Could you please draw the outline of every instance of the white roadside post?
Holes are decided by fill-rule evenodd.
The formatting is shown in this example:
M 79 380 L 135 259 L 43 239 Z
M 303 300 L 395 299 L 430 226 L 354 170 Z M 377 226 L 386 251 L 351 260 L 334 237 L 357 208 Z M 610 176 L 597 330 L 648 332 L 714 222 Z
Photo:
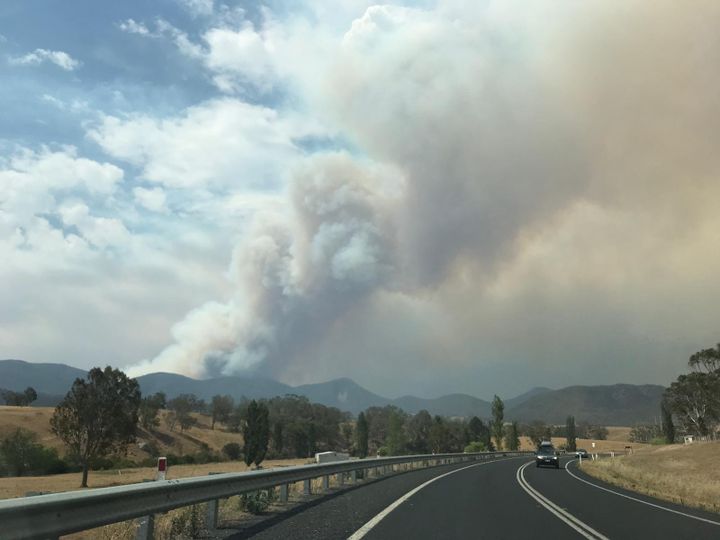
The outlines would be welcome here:
M 167 464 L 167 457 L 159 457 L 157 462 L 156 481 L 161 481 L 166 480 Z
M 153 540 L 154 536 L 154 515 L 145 516 L 139 520 L 139 526 L 136 533 L 136 540 Z M 167 457 L 159 457 L 157 463 L 155 481 L 162 481 L 166 480 L 167 466 Z

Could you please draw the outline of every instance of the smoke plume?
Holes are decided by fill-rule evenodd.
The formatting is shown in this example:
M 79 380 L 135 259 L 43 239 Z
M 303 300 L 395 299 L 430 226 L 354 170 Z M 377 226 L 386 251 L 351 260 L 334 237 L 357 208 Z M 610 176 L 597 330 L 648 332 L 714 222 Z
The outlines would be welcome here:
M 424 368 L 451 358 L 462 367 L 527 362 L 532 355 L 540 365 L 637 354 L 639 340 L 662 336 L 668 324 L 651 306 L 683 297 L 666 292 L 662 268 L 675 268 L 675 284 L 703 281 L 709 268 L 719 268 L 718 256 L 707 254 L 719 191 L 718 71 L 720 3 L 699 1 L 691 7 L 672 2 L 477 2 L 471 6 L 449 0 L 427 9 L 386 6 L 370 6 L 307 73 L 299 66 L 285 66 L 284 76 L 294 81 L 311 111 L 351 142 L 352 151 L 320 152 L 304 157 L 293 173 L 282 209 L 257 213 L 252 229 L 233 252 L 230 272 L 237 294 L 226 303 L 210 302 L 191 312 L 172 329 L 175 342 L 153 359 L 133 367 L 133 374 L 168 370 L 196 376 L 252 371 L 299 383 L 307 366 L 324 369 L 364 362 L 369 369 L 387 362 Z M 593 324 L 605 334 L 601 343 L 588 345 Z M 310 36 L 283 36 L 288 49 Z M 716 286 L 696 306 L 703 311 L 717 292 Z M 282 64 L 283 40 L 276 39 L 277 62 Z M 681 258 L 702 271 L 688 270 L 678 262 Z M 627 320 L 641 321 L 637 329 L 628 329 Z M 704 337 L 705 327 L 692 336 Z

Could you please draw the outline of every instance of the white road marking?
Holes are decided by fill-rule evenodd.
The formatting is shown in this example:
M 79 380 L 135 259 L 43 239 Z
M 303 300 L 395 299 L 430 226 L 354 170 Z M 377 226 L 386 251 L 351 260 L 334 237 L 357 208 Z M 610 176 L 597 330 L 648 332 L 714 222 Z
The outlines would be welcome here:
M 720 522 L 713 521 L 709 519 L 704 518 L 666 507 L 646 501 L 618 492 L 593 483 L 582 478 L 574 474 L 569 470 L 568 465 L 577 460 L 570 460 L 565 467 L 566 471 L 573 477 L 578 480 L 596 488 L 636 502 L 640 503 L 662 510 L 680 515 L 714 525 L 720 526 Z
M 366 523 L 348 538 L 348 540 L 360 540 L 367 534 L 383 519 L 401 504 L 428 485 L 442 478 L 470 468 L 489 464 L 506 460 L 504 459 L 497 459 L 490 461 L 485 461 L 481 463 L 477 463 L 448 472 L 433 478 L 410 491 L 392 503 Z
M 523 489 L 541 505 L 584 537 L 590 540 L 609 540 L 608 538 L 557 505 L 545 497 L 530 485 L 524 477 L 524 469 L 534 462 L 528 462 L 517 469 L 516 476 L 518 482 Z

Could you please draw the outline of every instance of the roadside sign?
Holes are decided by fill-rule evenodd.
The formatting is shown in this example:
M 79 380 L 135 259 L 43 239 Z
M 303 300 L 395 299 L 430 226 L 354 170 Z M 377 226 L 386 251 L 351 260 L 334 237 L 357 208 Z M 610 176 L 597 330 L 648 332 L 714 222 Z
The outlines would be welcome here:
M 596 447 L 596 443 L 594 442 L 590 443 L 592 444 L 592 448 L 595 448 Z

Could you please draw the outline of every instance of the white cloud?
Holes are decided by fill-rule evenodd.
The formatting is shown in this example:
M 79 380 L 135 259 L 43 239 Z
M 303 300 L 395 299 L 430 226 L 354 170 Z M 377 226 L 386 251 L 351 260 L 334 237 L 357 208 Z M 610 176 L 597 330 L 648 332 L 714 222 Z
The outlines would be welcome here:
M 64 224 L 76 227 L 79 231 L 83 238 L 99 248 L 114 247 L 122 247 L 127 243 L 130 237 L 130 233 L 120 219 L 92 216 L 89 207 L 82 203 L 77 203 L 66 206 L 61 206 L 58 210 Z
M 243 84 L 249 83 L 258 88 L 265 90 L 271 89 L 277 76 L 275 61 L 273 57 L 274 52 L 273 33 L 256 31 L 251 23 L 245 22 L 238 31 L 227 28 L 216 28 L 209 31 L 204 35 L 204 39 L 209 49 L 204 60 L 208 68 L 216 73 L 215 82 L 221 90 L 228 92 L 240 91 Z
M 166 204 L 166 195 L 164 190 L 158 187 L 150 189 L 139 187 L 135 187 L 133 192 L 136 203 L 149 210 L 155 212 L 164 213 L 168 211 Z
M 125 119 L 109 116 L 104 117 L 101 124 L 90 131 L 89 136 L 111 155 L 141 167 L 143 179 L 174 188 L 221 187 L 235 190 L 278 187 L 286 174 L 288 165 L 299 153 L 293 142 L 294 136 L 303 136 L 304 130 L 315 128 L 302 126 L 284 118 L 275 110 L 230 99 L 223 99 L 207 102 L 188 109 L 180 116 L 163 119 L 140 115 Z
M 19 57 L 10 58 L 10 63 L 14 65 L 36 65 L 48 62 L 56 65 L 66 71 L 72 71 L 82 66 L 81 62 L 73 58 L 65 52 L 61 51 L 56 51 L 39 48 L 32 52 Z
M 132 34 L 136 34 L 145 36 L 149 36 L 153 35 L 148 28 L 144 23 L 138 22 L 131 18 L 130 18 L 122 22 L 118 23 L 118 28 L 123 31 Z
M 177 0 L 178 3 L 193 15 L 198 16 L 208 16 L 213 14 L 214 6 L 214 0 Z

